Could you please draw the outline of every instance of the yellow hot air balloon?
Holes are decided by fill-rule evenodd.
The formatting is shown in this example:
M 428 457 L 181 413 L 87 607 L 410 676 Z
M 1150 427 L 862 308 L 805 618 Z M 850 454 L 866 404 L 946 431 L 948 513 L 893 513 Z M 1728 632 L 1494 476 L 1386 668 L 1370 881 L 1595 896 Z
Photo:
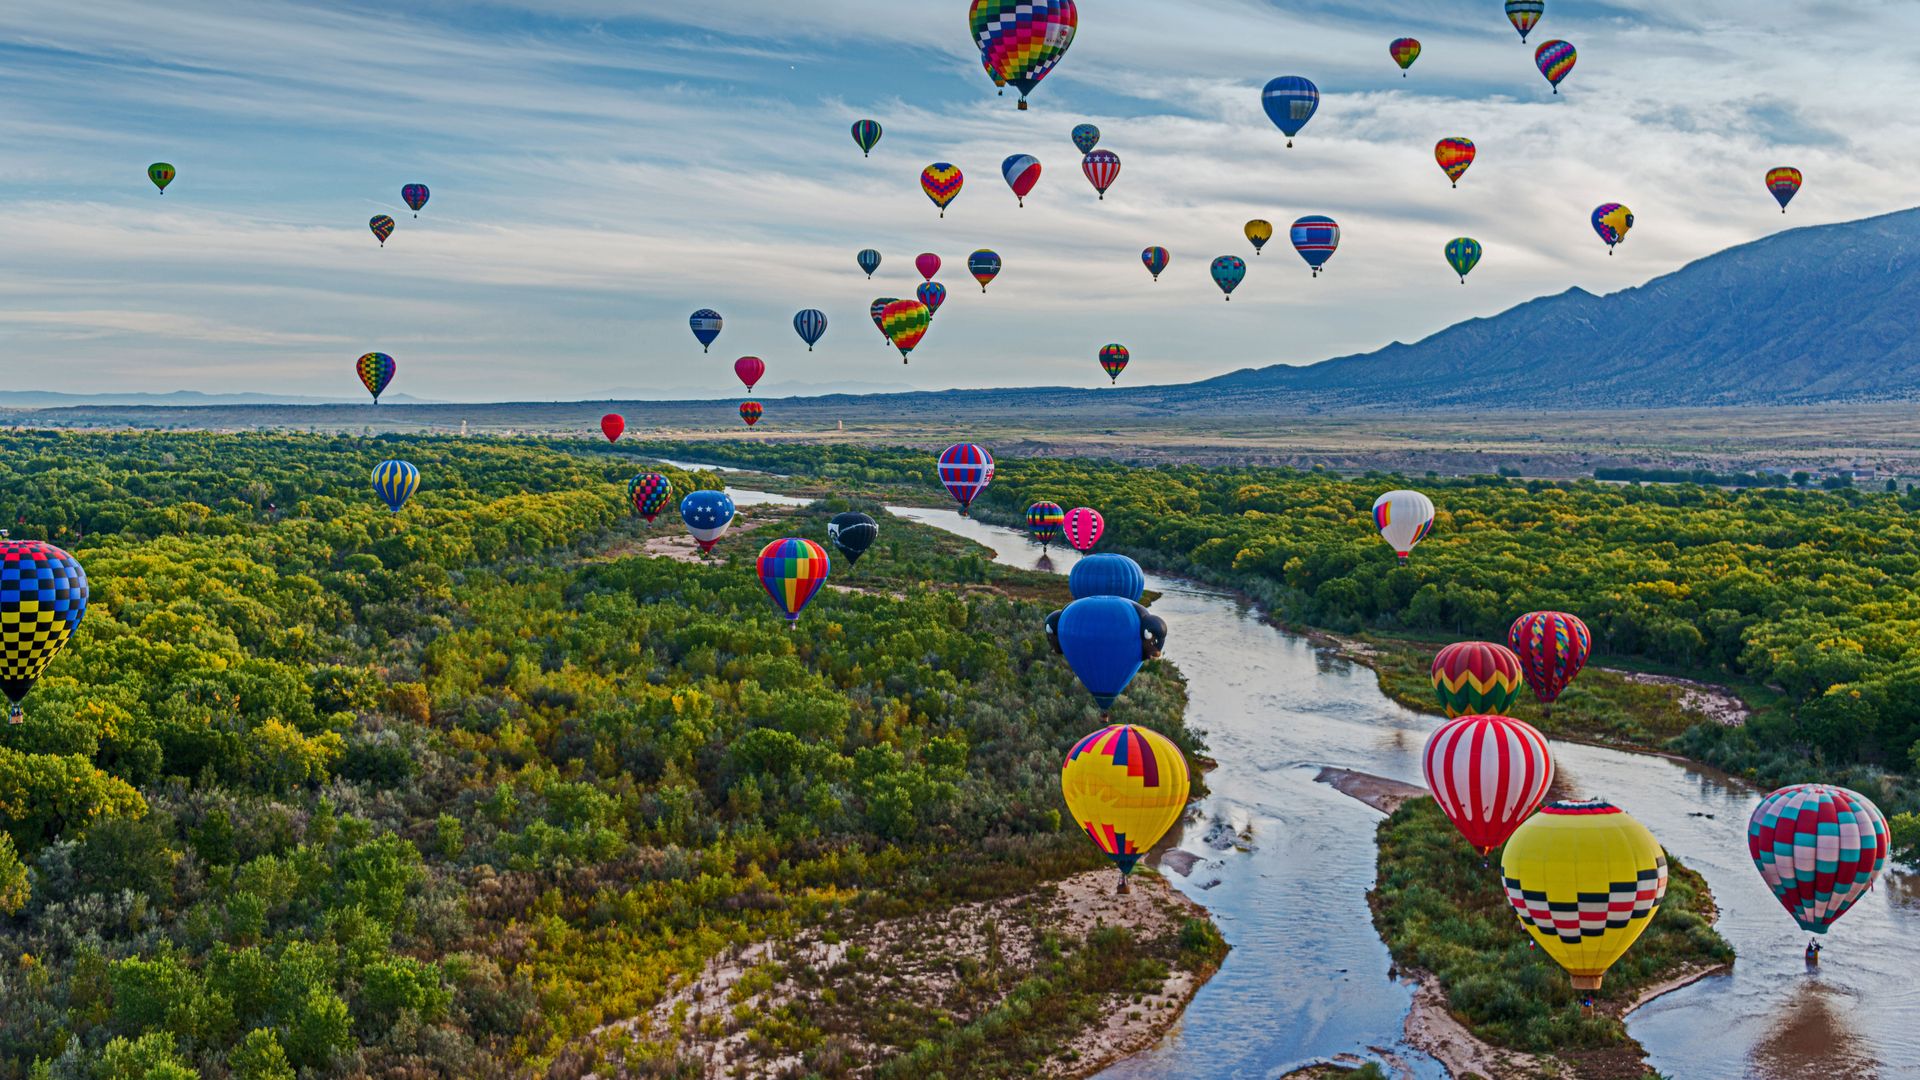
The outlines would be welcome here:
M 1121 892 L 1127 891 L 1126 877 L 1137 862 L 1182 816 L 1189 794 L 1189 771 L 1181 751 L 1165 737 L 1149 729 L 1132 725 L 1109 725 L 1077 741 L 1064 762 L 1061 776 L 1062 790 L 1070 812 L 1087 834 L 1121 869 Z
M 1643 933 L 1663 899 L 1669 873 L 1663 849 L 1646 827 L 1620 809 L 1603 801 L 1550 803 L 1520 826 L 1507 843 L 1502 858 L 1502 877 L 1507 896 L 1523 925 L 1542 948 L 1569 972 L 1575 989 L 1598 990 L 1605 973 Z
M 1266 243 L 1273 237 L 1273 227 L 1270 222 L 1263 219 L 1254 219 L 1246 223 L 1244 231 L 1247 238 L 1256 249 L 1256 254 L 1260 253 Z

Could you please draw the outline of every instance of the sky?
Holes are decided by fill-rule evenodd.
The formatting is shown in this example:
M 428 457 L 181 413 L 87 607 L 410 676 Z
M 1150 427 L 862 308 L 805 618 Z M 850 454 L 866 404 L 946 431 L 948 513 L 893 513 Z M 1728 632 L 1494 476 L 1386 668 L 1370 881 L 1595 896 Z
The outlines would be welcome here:
M 1787 227 L 1846 220 L 1913 206 L 1920 167 L 1920 67 L 1910 63 L 1920 3 L 1759 0 L 1554 0 L 1524 45 L 1494 0 L 1081 0 L 1079 35 L 1023 113 L 990 85 L 968 32 L 966 0 L 590 0 L 372 5 L 261 0 L 11 0 L 0 22 L 0 347 L 12 388 L 83 393 L 192 390 L 353 397 L 355 357 L 379 349 L 399 362 L 393 392 L 452 401 L 735 396 L 734 357 L 764 357 L 763 399 L 797 391 L 1103 384 L 1096 354 L 1109 341 L 1132 349 L 1125 385 L 1183 382 L 1250 366 L 1314 361 L 1410 340 L 1569 286 L 1611 292 Z M 919 252 L 939 253 L 950 299 L 905 367 L 869 321 L 875 296 L 910 296 Z M 1324 99 L 1291 150 L 1260 109 L 1261 86 L 1285 73 L 1314 79 Z M 1312 212 L 1334 216 L 1344 229 L 1340 249 L 1318 280 L 1286 243 L 1286 224 Z M 1091 121 L 1124 167 L 1103 202 L 1081 175 L 1069 130 Z M 919 171 L 934 160 L 960 165 L 967 185 L 943 218 L 918 188 Z M 1587 220 L 1594 205 L 1615 200 L 1634 209 L 1636 229 L 1611 258 Z M 1534 47 L 1556 37 L 1577 45 L 1579 61 L 1556 97 L 1533 65 Z M 1456 191 L 1431 158 L 1439 137 L 1471 137 L 1480 155 Z M 999 167 L 1014 152 L 1042 161 L 1040 185 L 1019 209 Z M 1783 217 L 1761 182 L 1780 163 L 1802 168 L 1807 186 Z M 1463 287 L 1441 257 L 1449 238 L 1476 237 L 1487 255 Z M 1246 283 L 1224 304 L 1206 269 L 1222 253 L 1248 259 Z M 984 295 L 964 270 L 968 252 L 998 250 L 1006 268 Z M 727 327 L 704 356 L 685 321 L 703 306 L 722 311 Z M 790 321 L 809 306 L 829 314 L 827 336 L 808 353 Z M 1154 284 L 1138 259 L 1152 243 L 1171 249 L 1172 267 Z M 863 160 L 848 127 L 868 116 L 886 135 Z M 1386 45 L 1404 34 L 1424 50 L 1404 79 Z M 1255 216 L 1280 232 L 1257 258 L 1241 229 Z M 417 222 L 399 199 L 411 180 L 434 192 Z M 179 168 L 164 197 L 146 181 L 153 160 Z M 365 224 L 377 212 L 399 221 L 383 250 Z M 872 282 L 854 264 L 867 246 L 885 257 Z

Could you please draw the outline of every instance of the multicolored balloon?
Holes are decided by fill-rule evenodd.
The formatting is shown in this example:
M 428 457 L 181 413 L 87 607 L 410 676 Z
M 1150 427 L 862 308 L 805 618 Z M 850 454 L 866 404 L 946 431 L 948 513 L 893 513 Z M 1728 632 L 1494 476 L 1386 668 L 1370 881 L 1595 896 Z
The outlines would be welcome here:
M 601 430 L 610 443 L 616 443 L 624 432 L 625 428 L 624 417 L 616 413 L 604 414 L 600 422 Z
M 931 310 L 926 304 L 916 299 L 896 301 L 887 305 L 882 314 L 883 329 L 892 345 L 901 352 L 903 365 L 908 362 L 908 356 L 923 338 L 930 324 Z
M 1245 277 L 1246 265 L 1242 259 L 1236 256 L 1224 255 L 1213 260 L 1211 267 L 1211 275 L 1216 284 L 1230 301 L 1232 293 Z
M 1145 591 L 1145 576 L 1138 563 L 1126 556 L 1112 553 L 1103 553 L 1086 556 L 1074 564 L 1069 574 L 1070 594 L 1076 599 L 1092 596 L 1114 596 L 1138 603 Z
M 1170 262 L 1170 252 L 1165 247 L 1151 246 L 1143 250 L 1141 257 L 1143 263 L 1153 276 L 1153 280 L 1157 282 L 1158 276 L 1166 269 Z
M 1521 922 L 1538 946 L 1569 972 L 1574 989 L 1598 990 L 1607 969 L 1636 941 L 1658 910 L 1668 885 L 1668 864 L 1661 846 L 1644 826 L 1616 807 L 1603 801 L 1549 803 L 1514 831 L 1503 852 L 1501 874 L 1507 896 Z
M 723 327 L 723 320 L 721 314 L 711 309 L 702 309 L 693 313 L 689 318 L 689 324 L 695 338 L 703 347 L 703 353 L 707 352 L 711 344 L 717 339 Z
M 942 261 L 938 255 L 931 253 L 922 253 L 916 257 L 915 262 L 916 269 L 924 279 L 931 280 L 936 277 L 942 265 Z
M 1184 814 L 1190 787 L 1188 766 L 1177 746 L 1153 730 L 1132 725 L 1112 725 L 1101 728 L 1077 742 L 1069 752 L 1061 772 L 1062 793 L 1074 821 L 1120 870 L 1122 891 L 1134 866 Z
M 916 287 L 916 298 L 927 308 L 930 318 L 943 306 L 948 294 L 945 286 L 937 281 L 925 281 Z
M 765 546 L 759 554 L 756 566 L 759 580 L 770 597 L 776 610 L 788 621 L 790 628 L 827 580 L 831 569 L 829 554 L 813 540 L 789 537 L 776 540 Z
M 1315 114 L 1319 101 L 1319 90 L 1310 80 L 1296 76 L 1286 76 L 1272 79 L 1265 87 L 1262 94 L 1262 104 L 1271 121 L 1288 137 L 1287 147 L 1292 147 L 1292 139 Z
M 380 396 L 391 382 L 397 370 L 397 364 L 391 356 L 382 352 L 370 352 L 359 357 L 355 363 L 356 372 L 360 380 L 373 397 L 373 401 L 377 405 Z
M 1577 60 L 1577 50 L 1570 43 L 1556 39 L 1545 43 L 1536 50 L 1536 65 L 1552 86 L 1554 94 L 1558 92 L 1557 87 L 1572 70 Z
M 401 193 L 403 200 L 414 213 L 414 217 L 418 218 L 418 211 L 428 203 L 430 196 L 429 188 L 425 184 L 415 183 L 410 183 L 403 186 Z
M 1074 600 L 1065 609 L 1049 614 L 1045 628 L 1053 648 L 1063 655 L 1104 714 L 1111 710 L 1117 698 L 1131 682 L 1144 662 L 1159 656 L 1166 640 L 1166 623 L 1137 602 L 1116 596 L 1091 596 Z
M 395 228 L 394 219 L 389 216 L 382 214 L 373 216 L 369 222 L 370 229 L 380 243 L 383 248 L 385 240 L 390 237 Z
M 883 297 L 875 300 L 870 308 L 870 313 L 875 326 L 881 333 L 884 341 L 890 341 L 884 323 L 884 313 L 886 308 L 895 303 L 899 302 L 899 298 Z
M 993 480 L 995 473 L 995 463 L 990 453 L 984 448 L 975 444 L 964 443 L 951 446 L 940 455 L 937 466 L 939 478 L 950 494 L 960 505 L 960 516 L 966 517 L 971 505 Z
M 1483 249 L 1479 242 L 1471 238 L 1459 237 L 1448 242 L 1443 251 L 1448 263 L 1459 276 L 1460 282 L 1464 285 L 1466 276 L 1475 267 L 1482 257 Z
M 1382 536 L 1394 550 L 1401 564 L 1408 563 L 1413 548 L 1430 534 L 1435 521 L 1435 509 L 1430 499 L 1420 492 L 1402 489 L 1380 495 L 1373 506 L 1373 518 Z
M 1421 54 L 1421 43 L 1416 39 L 1404 37 L 1393 40 L 1389 46 L 1389 54 L 1402 70 L 1405 79 L 1406 72 Z
M 629 482 L 629 498 L 636 512 L 650 525 L 673 493 L 671 482 L 660 473 L 648 473 L 634 478 Z
M 1293 246 L 1310 267 L 1315 277 L 1334 254 L 1340 241 L 1340 228 L 1333 218 L 1322 215 L 1309 215 L 1296 220 L 1291 227 L 1290 236 Z
M 150 180 L 162 194 L 176 176 L 176 170 L 172 164 L 164 162 L 155 162 L 148 167 L 147 174 Z
M 864 249 L 857 254 L 856 259 L 858 265 L 865 273 L 869 280 L 882 263 L 881 253 L 874 249 Z
M 1072 43 L 1077 27 L 1077 10 L 1074 0 L 972 0 L 969 16 L 970 30 L 987 70 L 999 84 L 1011 85 L 1020 91 L 1019 110 L 1028 109 L 1027 97 L 1058 63 Z
M 1476 147 L 1472 141 L 1463 137 L 1449 137 L 1439 140 L 1435 147 L 1435 155 L 1436 161 L 1456 188 L 1458 181 L 1471 165 L 1476 158 Z
M 78 561 L 59 547 L 37 540 L 0 540 L 0 689 L 11 702 L 9 722 L 17 725 L 24 720 L 20 703 L 54 658 L 65 648 L 85 614 L 90 593 L 86 575 Z
M 1016 196 L 1018 205 L 1024 207 L 1024 196 L 1032 190 L 1039 180 L 1042 170 L 1040 162 L 1029 154 L 1013 154 L 1003 161 L 1003 178 Z
M 1529 687 L 1542 705 L 1550 707 L 1583 667 L 1591 652 L 1591 634 L 1584 622 L 1570 614 L 1551 611 L 1537 611 L 1521 615 L 1509 628 L 1507 645 L 1520 660 Z
M 870 516 L 864 513 L 848 511 L 838 514 L 829 521 L 828 528 L 829 539 L 847 558 L 849 566 L 855 565 L 860 557 L 868 550 L 877 539 L 877 522 Z
M 1121 169 L 1121 162 L 1117 155 L 1108 150 L 1096 150 L 1083 157 L 1083 173 L 1099 195 L 1099 199 L 1104 200 L 1104 193 L 1117 179 Z
M 753 356 L 744 356 L 737 359 L 734 365 L 736 375 L 743 383 L 750 392 L 765 373 L 766 367 L 763 359 Z
M 807 345 L 809 351 L 813 351 L 813 346 L 822 338 L 828 327 L 826 314 L 818 309 L 803 309 L 794 316 L 793 325 L 796 332 Z
M 1525 42 L 1528 33 L 1538 22 L 1544 11 L 1544 0 L 1505 0 L 1505 10 L 1510 22 Z
M 1243 230 L 1246 237 L 1255 249 L 1257 255 L 1261 253 L 1265 244 L 1272 238 L 1274 230 L 1272 224 L 1264 219 L 1254 219 L 1247 222 Z
M 690 493 L 681 500 L 680 517 L 702 552 L 711 552 L 718 541 L 727 531 L 735 515 L 735 505 L 730 496 L 723 491 L 699 490 Z
M 1082 123 L 1072 129 L 1071 138 L 1077 149 L 1084 155 L 1092 152 L 1096 147 L 1100 139 L 1101 134 L 1098 128 L 1090 123 Z
M 940 211 L 940 216 L 944 219 L 944 210 L 959 194 L 964 184 L 964 175 L 958 167 L 948 163 L 940 162 L 929 166 L 922 172 L 921 183 L 923 191 Z
M 1766 186 L 1776 199 L 1784 215 L 1788 204 L 1802 187 L 1803 177 L 1801 171 L 1793 167 L 1782 166 L 1771 169 L 1767 172 L 1765 179 Z
M 1803 784 L 1782 788 L 1767 795 L 1754 810 L 1749 821 L 1749 847 L 1754 863 L 1775 896 L 1804 930 L 1821 935 L 1871 889 L 1889 857 L 1890 833 L 1886 819 L 1868 798 L 1850 789 L 1819 784 Z
M 1507 841 L 1514 831 L 1545 802 L 1556 769 L 1545 737 L 1528 723 L 1503 716 L 1470 714 L 1454 717 L 1428 738 L 1422 761 L 1427 784 L 1440 808 L 1467 841 L 1483 856 Z
M 980 249 L 970 254 L 968 262 L 969 272 L 980 285 L 983 293 L 987 291 L 987 286 L 997 277 L 1002 268 L 1002 259 L 996 252 L 986 249 Z
M 855 143 L 863 152 L 863 157 L 870 156 L 870 152 L 882 137 L 883 132 L 882 127 L 878 122 L 871 119 L 862 119 L 854 123 L 851 128 L 852 137 Z
M 1518 657 L 1505 646 L 1490 642 L 1468 641 L 1449 644 L 1437 653 L 1431 665 L 1430 673 L 1436 696 L 1448 718 L 1466 715 L 1507 715 L 1524 684 L 1524 674 Z
M 372 486 L 377 496 L 395 513 L 399 512 L 420 486 L 420 474 L 415 466 L 403 460 L 388 460 L 377 464 L 372 473 Z
M 1103 346 L 1098 357 L 1101 367 L 1110 377 L 1112 384 L 1117 384 L 1117 379 L 1127 366 L 1130 360 L 1130 351 L 1123 345 L 1115 343 Z
M 1096 510 L 1086 507 L 1079 507 L 1068 511 L 1063 522 L 1063 531 L 1070 545 L 1076 550 L 1083 553 L 1089 552 L 1103 535 L 1105 525 L 1103 516 Z
M 1607 244 L 1609 256 L 1613 253 L 1614 247 L 1623 241 L 1634 224 L 1634 217 L 1630 209 L 1619 203 L 1606 203 L 1596 208 L 1591 215 L 1591 223 L 1597 235 Z
M 1054 542 L 1061 538 L 1064 519 L 1064 510 L 1056 503 L 1043 501 L 1032 504 L 1027 511 L 1027 528 L 1031 538 L 1041 543 L 1044 551 Z

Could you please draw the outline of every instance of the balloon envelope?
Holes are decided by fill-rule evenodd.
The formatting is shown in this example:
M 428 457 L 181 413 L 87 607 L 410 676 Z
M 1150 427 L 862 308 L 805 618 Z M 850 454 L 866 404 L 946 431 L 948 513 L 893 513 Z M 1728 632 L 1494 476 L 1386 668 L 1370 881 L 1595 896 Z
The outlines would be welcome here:
M 1483 250 L 1479 242 L 1471 238 L 1461 237 L 1450 240 L 1443 250 L 1448 263 L 1464 283 L 1466 275 L 1471 272 L 1481 259 Z
M 1084 155 L 1093 152 L 1100 139 L 1100 131 L 1094 124 L 1084 123 L 1073 128 L 1071 134 L 1072 141 L 1078 150 Z
M 1148 656 L 1156 653 L 1165 636 L 1165 624 L 1134 601 L 1114 596 L 1093 596 L 1074 600 L 1050 622 L 1058 647 L 1081 682 L 1103 711 L 1111 709 L 1119 694 L 1126 689 Z
M 735 505 L 730 496 L 723 492 L 708 490 L 699 490 L 690 493 L 681 500 L 680 511 L 684 523 L 702 551 L 710 551 L 727 530 L 735 514 Z
M 399 460 L 388 460 L 377 465 L 372 472 L 372 485 L 377 495 L 392 512 L 398 512 L 418 489 L 420 485 L 420 474 L 416 467 L 407 462 Z
M 1538 22 L 1544 10 L 1544 0 L 1506 0 L 1505 11 L 1510 21 L 1524 42 L 1528 33 Z
M 937 275 L 943 262 L 938 255 L 931 253 L 922 253 L 915 258 L 915 267 L 924 279 L 931 280 Z
M 651 524 L 672 494 L 672 483 L 660 473 L 649 473 L 634 477 L 629 483 L 629 497 L 637 513 L 647 522 Z
M 981 286 L 983 294 L 989 283 L 998 275 L 1002 268 L 1002 259 L 996 252 L 986 249 L 980 249 L 970 254 L 968 262 L 969 272 Z
M 1138 564 L 1127 556 L 1110 553 L 1101 553 L 1085 557 L 1076 562 L 1069 573 L 1069 583 L 1072 596 L 1076 599 L 1094 596 L 1113 596 L 1136 602 L 1140 600 L 1145 588 L 1145 576 Z
M 757 559 L 757 573 L 776 610 L 791 623 L 796 620 L 830 575 L 830 559 L 826 551 L 811 539 L 790 537 L 773 541 L 763 548 Z
M 719 313 L 711 309 L 700 309 L 689 317 L 690 330 L 703 347 L 703 352 L 717 339 L 723 327 L 723 319 Z
M 1472 140 L 1461 137 L 1448 137 L 1437 141 L 1435 148 L 1435 160 L 1455 186 L 1476 158 L 1477 150 Z
M 1523 721 L 1492 715 L 1465 715 L 1452 718 L 1428 738 L 1422 760 L 1426 781 L 1442 811 L 1472 846 L 1483 855 L 1506 842 L 1516 828 L 1545 801 L 1555 769 L 1545 736 Z
M 793 324 L 796 332 L 807 345 L 810 351 L 826 332 L 828 321 L 825 313 L 817 309 L 803 309 L 794 315 Z
M 1765 180 L 1768 190 L 1773 194 L 1784 213 L 1788 204 L 1803 184 L 1803 174 L 1795 167 L 1777 167 L 1768 171 Z
M 1026 194 L 1030 193 L 1039 180 L 1042 171 L 1040 162 L 1029 154 L 1013 154 L 1003 161 L 1003 177 L 1021 205 Z
M 887 305 L 882 312 L 882 328 L 887 337 L 900 352 L 904 365 L 909 354 L 923 338 L 930 324 L 931 310 L 926 304 L 916 300 L 898 300 Z
M 749 427 L 754 426 L 763 415 L 763 407 L 756 401 L 747 401 L 741 403 L 738 410 L 741 418 Z
M 1402 563 L 1408 561 L 1413 548 L 1430 534 L 1436 514 L 1433 504 L 1423 493 L 1407 490 L 1394 490 L 1381 495 L 1373 506 L 1374 521 L 1382 536 L 1391 546 Z
M 164 194 L 166 188 L 176 176 L 176 171 L 173 165 L 163 162 L 157 162 L 150 165 L 148 169 L 149 180 Z
M 386 239 L 390 237 L 395 228 L 395 221 L 388 215 L 376 215 L 369 220 L 370 229 L 383 247 Z
M 1104 346 L 1098 355 L 1099 362 L 1102 368 L 1110 377 L 1111 382 L 1116 383 L 1119 376 L 1125 369 L 1130 361 L 1130 352 L 1126 346 L 1117 343 Z
M 1231 294 L 1245 277 L 1246 266 L 1243 260 L 1236 256 L 1222 256 L 1215 259 L 1211 265 L 1211 275 L 1216 284 L 1230 301 Z
M 426 184 L 410 183 L 403 186 L 402 191 L 402 199 L 417 216 L 419 211 L 426 205 L 430 197 L 430 191 Z
M 1519 658 L 1506 646 L 1489 642 L 1469 641 L 1449 644 L 1437 653 L 1431 665 L 1430 674 L 1437 698 L 1448 718 L 1464 715 L 1505 715 L 1511 708 L 1524 684 L 1524 672 Z
M 745 356 L 736 360 L 734 367 L 736 375 L 750 392 L 765 373 L 766 367 L 764 361 L 754 356 Z
M 1165 247 L 1153 246 L 1143 250 L 1141 257 L 1143 263 L 1153 276 L 1155 282 L 1161 272 L 1165 270 L 1170 262 L 1170 253 Z
M 1288 146 L 1292 145 L 1292 139 L 1312 117 L 1317 110 L 1320 95 L 1316 86 L 1307 79 L 1296 76 L 1285 76 L 1271 80 L 1265 87 L 1262 94 L 1262 104 L 1269 118 L 1288 138 Z
M 1557 88 L 1574 67 L 1577 59 L 1577 52 L 1574 46 L 1562 40 L 1553 40 L 1545 43 L 1536 50 L 1536 65 L 1557 93 Z
M 846 556 L 849 565 L 854 565 L 877 539 L 877 522 L 867 514 L 849 511 L 838 514 L 828 523 L 828 535 L 831 543 Z
M 1851 789 L 1818 784 L 1801 784 L 1778 789 L 1763 798 L 1750 817 L 1748 830 L 1750 854 L 1771 891 L 1802 928 L 1821 935 L 1871 889 L 1889 854 L 1890 835 L 1887 822 L 1873 802 Z
M 600 423 L 604 436 L 611 442 L 616 442 L 624 432 L 625 424 L 623 416 L 616 413 L 610 413 L 603 416 Z
M 881 125 L 876 121 L 869 119 L 862 119 L 853 124 L 851 130 L 852 137 L 857 146 L 863 151 L 863 157 L 868 156 L 883 134 Z
M 391 382 L 397 370 L 397 365 L 393 358 L 387 354 L 379 352 L 371 352 L 361 356 L 356 362 L 356 373 L 377 404 L 380 395 Z
M 883 297 L 875 299 L 870 308 L 870 313 L 875 326 L 882 334 L 884 340 L 889 340 L 884 323 L 884 313 L 886 308 L 895 303 L 899 302 L 898 298 Z
M 1507 896 L 1523 926 L 1543 950 L 1569 972 L 1576 989 L 1599 989 L 1604 974 L 1643 932 L 1660 906 L 1668 884 L 1667 860 L 1659 843 L 1641 823 L 1605 801 L 1550 803 L 1522 824 L 1507 842 L 1500 867 Z
M 964 184 L 964 175 L 958 167 L 948 163 L 941 162 L 928 166 L 922 173 L 921 182 L 924 194 L 940 209 L 943 218 L 945 208 L 958 196 Z
M 856 261 L 859 266 L 866 274 L 869 279 L 882 263 L 881 253 L 874 249 L 864 249 L 856 255 Z
M 965 443 L 952 445 L 939 456 L 937 468 L 940 480 L 961 507 L 961 513 L 964 517 L 972 503 L 991 482 L 995 473 L 995 463 L 990 453 L 984 448 L 975 444 Z
M 1117 155 L 1108 150 L 1096 150 L 1083 157 L 1083 173 L 1099 194 L 1101 199 L 1117 178 L 1121 170 L 1121 162 Z
M 1331 218 L 1324 215 L 1307 215 L 1295 221 L 1290 230 L 1290 239 L 1297 251 L 1313 270 L 1315 275 L 1333 256 L 1339 244 L 1341 233 L 1338 224 Z
M 947 291 L 944 285 L 936 281 L 925 281 L 916 287 L 916 297 L 927 309 L 930 317 L 942 307 L 947 297 Z
M 1126 875 L 1183 814 L 1191 785 L 1185 757 L 1171 741 L 1149 729 L 1132 725 L 1114 725 L 1102 728 L 1077 742 L 1066 756 L 1061 775 L 1062 792 L 1070 813 L 1091 839 Z
M 1027 511 L 1027 526 L 1030 537 L 1042 543 L 1044 549 L 1061 537 L 1065 511 L 1055 502 L 1039 502 L 1031 505 Z
M 1510 626 L 1507 644 L 1520 661 L 1529 687 L 1544 706 L 1553 703 L 1583 667 L 1590 654 L 1591 638 L 1587 625 L 1575 616 L 1561 612 L 1537 611 L 1522 615 Z
M 1634 217 L 1630 209 L 1619 203 L 1606 203 L 1596 208 L 1591 215 L 1591 223 L 1597 235 L 1606 243 L 1611 254 L 1613 247 L 1623 241 L 1634 224 Z
M 1411 38 L 1399 38 L 1391 42 L 1389 46 L 1389 53 L 1392 58 L 1404 72 L 1411 66 L 1421 53 L 1421 44 L 1418 40 Z
M 990 75 L 1020 91 L 1019 109 L 1027 109 L 1027 96 L 1060 61 L 1072 43 L 1077 29 L 1077 10 L 1074 0 L 971 0 L 968 26 Z
M 1063 530 L 1070 545 L 1080 552 L 1090 551 L 1104 533 L 1104 519 L 1098 511 L 1087 507 L 1079 507 L 1068 511 L 1063 522 Z
M 1254 219 L 1247 222 L 1244 228 L 1244 233 L 1249 241 L 1255 248 L 1257 255 L 1273 235 L 1273 227 L 1270 222 L 1263 219 Z
M 65 648 L 85 614 L 90 593 L 86 576 L 79 562 L 59 547 L 37 540 L 0 540 L 0 688 L 12 703 L 10 721 L 22 722 L 21 702 L 53 659 Z

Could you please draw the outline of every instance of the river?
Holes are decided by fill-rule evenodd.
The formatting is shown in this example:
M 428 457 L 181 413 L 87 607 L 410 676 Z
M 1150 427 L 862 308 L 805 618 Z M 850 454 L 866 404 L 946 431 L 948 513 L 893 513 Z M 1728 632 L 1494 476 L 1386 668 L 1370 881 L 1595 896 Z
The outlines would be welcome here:
M 1215 588 L 1149 573 L 1148 587 L 1162 594 L 1151 606 L 1170 626 L 1165 656 L 1188 680 L 1190 726 L 1203 733 L 1219 766 L 1206 776 L 1211 793 L 1191 814 L 1176 846 L 1201 858 L 1189 877 L 1162 870 L 1177 887 L 1210 910 L 1233 950 L 1163 1043 L 1104 1072 L 1112 1080 L 1278 1077 L 1299 1066 L 1346 1053 L 1393 1063 L 1420 1080 L 1447 1076 L 1438 1062 L 1407 1044 L 1403 1033 L 1412 987 L 1389 979 L 1390 956 L 1372 926 L 1364 897 L 1374 878 L 1376 811 L 1312 779 L 1323 766 L 1342 767 L 1420 784 L 1420 751 L 1437 718 L 1409 711 L 1383 696 L 1372 670 L 1329 654 L 1260 620 L 1258 612 Z M 1555 741 L 1553 748 L 1563 786 L 1582 797 L 1607 797 L 1647 825 L 1668 849 L 1707 878 L 1722 912 L 1718 928 L 1739 953 L 1734 969 L 1657 999 L 1630 1017 L 1628 1026 L 1658 1070 L 1687 1080 L 1920 1077 L 1920 980 L 1909 966 L 1920 953 L 1920 882 L 1888 877 L 1827 935 L 1824 964 L 1809 974 L 1800 957 L 1806 938 L 1766 889 L 1745 851 L 1745 824 L 1761 793 L 1711 770 L 1662 758 Z M 980 542 L 1004 565 L 1035 569 L 1041 549 L 1018 531 L 983 524 L 948 510 L 889 507 L 891 513 Z M 729 488 L 740 505 L 805 501 Z M 1079 555 L 1057 546 L 1048 557 L 1054 572 L 1066 573 Z

